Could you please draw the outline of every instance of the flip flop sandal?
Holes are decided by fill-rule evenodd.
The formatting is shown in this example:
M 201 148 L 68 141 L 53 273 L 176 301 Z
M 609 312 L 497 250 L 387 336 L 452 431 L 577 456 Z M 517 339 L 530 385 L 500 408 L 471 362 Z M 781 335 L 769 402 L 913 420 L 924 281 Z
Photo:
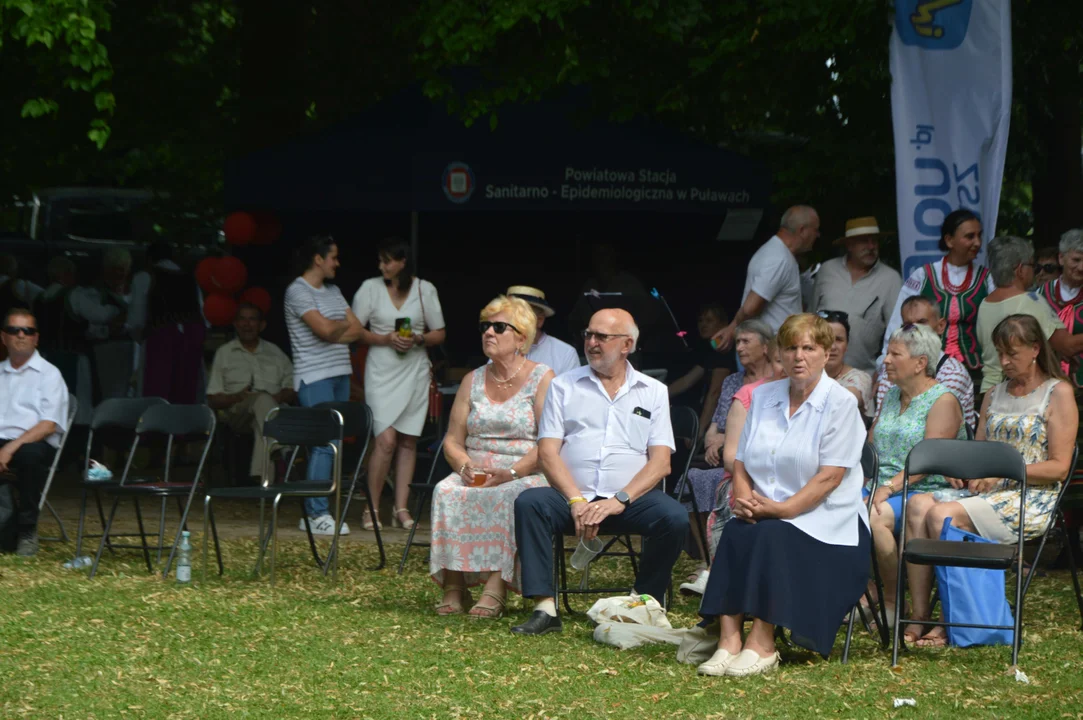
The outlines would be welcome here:
M 465 590 L 464 586 L 461 585 L 457 586 L 449 586 L 444 588 L 445 592 L 459 590 L 461 598 L 465 599 L 465 603 L 461 600 L 458 602 L 446 602 L 440 603 L 434 606 L 434 610 L 438 616 L 444 617 L 463 614 L 465 604 L 472 604 L 472 599 L 469 591 Z

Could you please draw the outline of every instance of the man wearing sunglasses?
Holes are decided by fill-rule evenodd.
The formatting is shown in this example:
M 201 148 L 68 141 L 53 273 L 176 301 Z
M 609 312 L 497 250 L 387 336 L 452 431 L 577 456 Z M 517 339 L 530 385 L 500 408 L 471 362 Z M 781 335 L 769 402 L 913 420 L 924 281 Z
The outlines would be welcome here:
M 18 496 L 17 530 L 18 536 L 17 555 L 30 556 L 36 554 L 38 548 L 37 525 L 41 492 L 59 442 L 59 433 L 65 431 L 68 412 L 68 390 L 58 369 L 43 359 L 37 351 L 38 335 L 35 317 L 26 309 L 13 309 L 6 314 L 0 335 L 9 357 L 0 364 L 0 473 L 12 473 Z

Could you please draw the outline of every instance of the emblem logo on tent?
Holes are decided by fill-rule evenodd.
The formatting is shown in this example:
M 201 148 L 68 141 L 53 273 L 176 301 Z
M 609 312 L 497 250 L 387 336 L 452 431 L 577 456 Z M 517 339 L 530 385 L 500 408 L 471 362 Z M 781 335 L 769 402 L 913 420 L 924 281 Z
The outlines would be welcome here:
M 473 172 L 467 164 L 460 162 L 453 162 L 447 166 L 443 174 L 442 183 L 443 192 L 449 201 L 459 204 L 464 203 L 469 200 L 475 188 L 475 180 Z
M 896 4 L 895 26 L 901 40 L 905 45 L 916 46 L 931 50 L 949 50 L 959 47 L 967 35 L 972 8 L 973 0 L 911 0 L 905 1 L 898 0 Z

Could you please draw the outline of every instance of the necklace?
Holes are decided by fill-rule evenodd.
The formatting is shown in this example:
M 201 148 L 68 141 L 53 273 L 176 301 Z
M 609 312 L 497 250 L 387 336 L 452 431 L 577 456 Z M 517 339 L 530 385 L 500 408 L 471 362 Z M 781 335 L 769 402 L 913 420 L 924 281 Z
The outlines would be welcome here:
M 519 374 L 526 362 L 526 358 L 525 355 L 515 372 L 505 380 L 501 380 L 496 373 L 493 365 L 489 365 L 489 373 L 498 388 L 505 388 L 510 386 L 512 382 Z
M 942 283 L 945 289 L 951 294 L 957 294 L 969 288 L 972 278 L 974 265 L 971 263 L 967 265 L 967 271 L 962 283 L 957 286 L 952 284 L 949 279 L 948 266 L 948 262 L 945 257 L 941 269 Z

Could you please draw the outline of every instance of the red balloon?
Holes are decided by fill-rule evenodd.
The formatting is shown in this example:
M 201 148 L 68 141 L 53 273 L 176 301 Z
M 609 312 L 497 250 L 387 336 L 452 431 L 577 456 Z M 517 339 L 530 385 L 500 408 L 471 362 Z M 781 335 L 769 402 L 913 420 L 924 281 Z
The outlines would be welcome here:
M 203 308 L 204 318 L 214 326 L 226 326 L 232 323 L 237 309 L 237 302 L 229 295 L 218 293 L 212 293 L 205 297 Z
M 257 235 L 257 224 L 255 219 L 251 214 L 244 212 L 233 212 L 224 220 L 223 229 L 227 243 L 234 245 L 243 245 L 251 243 Z
M 205 257 L 196 265 L 195 276 L 198 284 L 205 293 L 215 292 L 216 287 L 213 281 L 213 277 L 218 264 L 219 258 L 215 257 Z
M 247 278 L 247 269 L 241 260 L 232 256 L 225 256 L 218 259 L 211 278 L 212 286 L 212 292 L 218 292 L 230 295 L 238 292 L 245 286 Z
M 265 317 L 270 311 L 272 302 L 271 297 L 268 291 L 261 287 L 250 287 L 241 294 L 239 300 L 240 303 L 249 303 L 258 307 Z
M 270 245 L 275 243 L 280 237 L 282 230 L 282 225 L 277 216 L 269 212 L 260 212 L 254 214 L 255 221 L 257 228 L 252 243 L 258 245 Z

